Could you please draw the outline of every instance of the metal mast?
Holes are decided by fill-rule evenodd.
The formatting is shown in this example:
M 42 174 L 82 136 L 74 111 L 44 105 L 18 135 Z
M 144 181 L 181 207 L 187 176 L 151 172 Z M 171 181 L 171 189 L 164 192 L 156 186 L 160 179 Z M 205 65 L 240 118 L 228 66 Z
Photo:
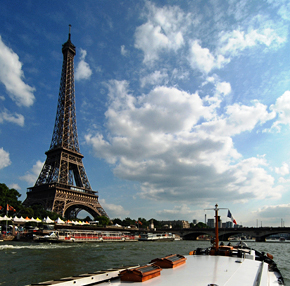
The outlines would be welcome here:
M 71 27 L 70 25 L 68 40 L 62 45 L 63 61 L 62 70 L 55 123 L 51 142 L 49 150 L 46 152 L 47 158 L 35 184 L 27 193 L 27 198 L 24 203 L 27 205 L 34 203 L 42 203 L 48 208 L 63 215 L 72 216 L 76 216 L 81 209 L 85 209 L 90 212 L 96 215 L 107 215 L 99 203 L 97 194 L 92 190 L 82 162 L 83 155 L 80 152 L 77 129 L 76 118 L 75 98 L 74 77 L 74 57 L 76 54 L 76 49 L 71 40 Z M 41 192 L 46 198 L 46 203 L 38 198 L 37 193 Z M 75 194 L 81 192 L 82 200 L 78 203 Z M 51 194 L 51 189 L 55 189 L 55 195 Z M 62 194 L 56 191 L 62 189 Z

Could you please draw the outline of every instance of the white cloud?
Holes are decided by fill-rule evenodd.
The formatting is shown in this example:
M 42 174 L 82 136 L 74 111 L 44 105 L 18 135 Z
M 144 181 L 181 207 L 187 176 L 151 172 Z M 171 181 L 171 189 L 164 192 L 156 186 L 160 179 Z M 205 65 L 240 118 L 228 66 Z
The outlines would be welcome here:
M 226 110 L 224 115 L 212 121 L 203 123 L 200 128 L 209 132 L 213 131 L 215 134 L 219 134 L 223 136 L 232 136 L 241 133 L 245 131 L 249 131 L 253 130 L 256 125 L 265 123 L 265 122 L 274 118 L 276 114 L 274 112 L 268 113 L 267 110 L 267 106 L 262 104 L 257 101 L 253 101 L 253 105 L 249 106 L 238 104 L 234 104 L 226 107 Z
M 121 55 L 126 56 L 127 56 L 128 52 L 125 48 L 125 45 L 121 45 Z
M 231 87 L 230 83 L 226 82 L 218 82 L 216 88 L 216 89 L 219 94 L 228 95 L 231 91 Z
M 167 47 L 169 41 L 167 37 L 163 34 L 160 26 L 155 27 L 152 23 L 146 23 L 136 29 L 135 39 L 135 47 L 144 51 L 144 55 L 145 53 L 144 60 L 145 63 L 151 61 L 158 59 L 158 53 L 163 49 Z
M 166 70 L 162 71 L 157 70 L 159 71 L 154 71 L 154 72 L 142 78 L 141 79 L 141 87 L 143 87 L 147 85 L 159 85 L 163 83 L 165 83 L 165 85 L 168 81 L 168 75 Z
M 290 179 L 285 179 L 284 177 L 280 177 L 278 180 L 278 182 L 282 184 L 286 184 L 290 183 Z
M 230 62 L 232 58 L 238 56 L 243 50 L 259 45 L 264 45 L 268 47 L 272 45 L 274 46 L 283 44 L 286 40 L 286 37 L 281 37 L 277 34 L 275 30 L 271 28 L 262 28 L 258 29 L 251 29 L 247 32 L 241 30 L 225 31 L 220 32 L 218 41 L 215 48 L 211 51 L 208 48 L 202 47 L 200 40 L 193 40 L 189 42 L 190 47 L 188 56 L 188 60 L 190 65 L 193 69 L 196 69 L 205 74 L 207 74 L 214 69 L 220 69 Z
M 144 58 L 143 62 L 146 63 L 151 62 L 158 59 L 161 51 L 169 51 L 171 50 L 176 52 L 179 49 L 184 45 L 184 40 L 183 33 L 187 27 L 190 23 L 189 16 L 185 14 L 179 7 L 175 6 L 166 6 L 159 8 L 147 1 L 148 14 L 146 16 L 147 22 L 137 28 L 135 32 L 135 47 L 143 51 L 144 53 Z
M 290 3 L 287 1 L 286 1 L 282 4 L 281 2 L 283 1 L 277 1 L 278 3 L 279 11 L 278 9 L 278 14 L 280 14 L 282 18 L 288 21 L 290 20 Z
M 86 135 L 86 140 L 93 148 L 96 156 L 106 159 L 109 163 L 114 165 L 114 174 L 120 178 L 141 183 L 141 198 L 185 203 L 189 200 L 198 203 L 205 200 L 220 199 L 229 199 L 236 202 L 243 202 L 247 199 L 254 198 L 279 198 L 283 187 L 275 187 L 273 177 L 267 173 L 268 164 L 265 158 L 242 158 L 235 148 L 231 136 L 247 131 L 251 131 L 256 127 L 273 118 L 273 114 L 267 112 L 267 107 L 257 101 L 253 101 L 251 106 L 236 104 L 227 107 L 225 114 L 219 115 L 216 108 L 220 107 L 214 102 L 205 104 L 197 93 L 191 94 L 176 88 L 171 88 L 160 86 L 153 89 L 147 94 L 135 97 L 128 92 L 129 87 L 126 81 L 110 81 L 108 86 L 110 102 L 106 114 L 108 132 L 106 137 L 99 133 Z M 225 83 L 220 85 L 218 93 L 227 94 L 230 90 L 230 86 Z
M 277 168 L 276 166 L 275 171 L 276 173 L 281 175 L 284 176 L 288 174 L 289 174 L 289 166 L 288 164 L 284 162 L 280 168 Z
M 20 177 L 20 179 L 25 181 L 31 185 L 34 185 L 42 169 L 44 162 L 42 162 L 38 160 L 35 165 L 33 165 L 32 169 L 28 172 L 24 176 Z
M 156 212 L 159 216 L 163 217 L 166 219 L 174 219 L 188 217 L 188 216 L 193 217 L 198 213 L 186 204 L 181 204 L 180 206 L 176 206 L 171 209 L 168 209 L 160 210 Z
M 284 43 L 286 39 L 278 36 L 274 29 L 268 28 L 262 28 L 258 30 L 252 29 L 247 33 L 244 31 L 238 30 L 234 30 L 230 32 L 221 32 L 219 42 L 218 53 L 229 56 L 236 56 L 240 52 L 247 48 L 255 46 L 259 44 L 262 44 L 268 47 L 274 43 L 278 45 Z
M 265 131 L 275 131 L 280 132 L 281 130 L 281 125 L 289 125 L 290 123 L 290 91 L 286 91 L 283 95 L 276 100 L 276 103 L 270 106 L 270 109 L 277 113 L 278 118 L 273 124 L 270 129 Z
M 33 94 L 36 88 L 31 87 L 23 82 L 24 74 L 22 70 L 22 64 L 19 60 L 19 58 L 17 54 L 13 52 L 13 50 L 7 47 L 3 42 L 0 35 L 0 80 L 4 85 L 11 99 L 19 106 L 31 106 L 34 102 L 35 98 Z
M 253 213 L 255 217 L 259 217 L 262 221 L 263 219 L 268 221 L 268 225 L 270 223 L 281 225 L 281 218 L 283 221 L 288 220 L 289 222 L 290 216 L 290 204 L 281 204 L 279 205 L 266 205 L 263 207 L 254 212 Z
M 21 188 L 18 184 L 14 183 L 7 186 L 11 189 L 12 189 L 19 190 L 17 191 L 21 190 Z
M 5 109 L 1 112 L 0 113 L 0 123 L 4 123 L 5 121 L 9 122 L 14 123 L 22 127 L 24 126 L 24 116 L 20 114 L 16 113 L 12 114 L 7 110 Z
M 189 53 L 188 60 L 190 64 L 193 69 L 197 69 L 202 72 L 206 74 L 216 68 L 220 68 L 224 66 L 225 64 L 229 62 L 229 59 L 225 59 L 224 56 L 220 55 L 216 56 L 213 55 L 208 48 L 202 48 L 199 41 L 195 40 L 190 43 L 190 48 Z
M 110 204 L 106 203 L 105 199 L 99 199 L 100 203 L 104 209 L 105 209 L 109 216 L 110 217 L 114 218 L 119 217 L 124 217 L 129 215 L 130 213 L 130 212 L 126 210 L 120 205 Z
M 10 155 L 9 152 L 5 151 L 1 146 L 0 151 L 0 170 L 10 165 L 11 163 L 10 159 Z
M 196 14 L 186 13 L 177 6 L 169 6 L 158 7 L 148 1 L 146 4 L 147 12 L 142 13 L 146 22 L 135 29 L 135 48 L 142 50 L 144 54 L 143 63 L 149 64 L 157 60 L 166 53 L 171 52 L 178 53 L 179 60 L 183 60 L 184 55 L 187 54 L 187 59 L 192 69 L 196 69 L 205 74 L 209 73 L 213 70 L 222 68 L 247 48 L 252 48 L 256 46 L 263 46 L 276 48 L 285 43 L 287 38 L 287 32 L 271 21 L 260 15 L 255 17 L 249 22 L 233 30 L 221 29 L 218 24 L 215 33 L 218 36 L 213 36 L 214 43 L 211 39 L 204 37 L 203 29 L 199 28 L 201 15 Z M 205 42 L 210 42 L 210 48 L 202 46 L 201 38 Z
M 86 50 L 80 49 L 80 54 L 81 52 L 80 59 L 80 60 L 76 68 L 76 71 L 75 76 L 76 80 L 86 80 L 90 78 L 92 74 L 92 71 L 89 65 L 85 60 L 87 54 Z

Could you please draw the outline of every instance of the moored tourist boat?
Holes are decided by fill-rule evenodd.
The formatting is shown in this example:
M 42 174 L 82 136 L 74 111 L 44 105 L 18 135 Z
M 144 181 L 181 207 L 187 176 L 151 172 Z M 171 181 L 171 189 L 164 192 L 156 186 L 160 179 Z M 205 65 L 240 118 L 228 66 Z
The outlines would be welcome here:
M 145 233 L 140 235 L 139 241 L 173 241 L 175 239 L 175 235 L 171 233 Z
M 218 228 L 216 228 L 216 235 L 215 240 L 212 246 L 204 249 L 199 248 L 189 252 L 189 255 L 172 254 L 162 257 L 158 257 L 152 260 L 148 264 L 141 266 L 136 266 L 84 274 L 77 276 L 68 277 L 58 280 L 48 281 L 32 285 L 63 286 L 71 285 L 86 286 L 92 285 L 107 286 L 111 285 L 127 286 L 140 285 L 140 282 L 144 282 L 146 286 L 194 285 L 199 286 L 244 286 L 255 285 L 266 286 L 285 285 L 282 275 L 270 254 L 265 254 L 250 248 L 244 242 L 240 242 L 235 246 L 219 244 L 218 237 Z M 218 207 L 216 204 L 216 227 L 218 223 Z M 122 264 L 122 260 L 120 260 L 120 265 Z
M 43 242 L 99 242 L 128 241 L 135 240 L 135 236 L 125 234 L 121 232 L 109 231 L 101 231 L 79 230 L 58 230 L 56 231 L 52 231 L 50 234 L 36 237 L 34 241 Z

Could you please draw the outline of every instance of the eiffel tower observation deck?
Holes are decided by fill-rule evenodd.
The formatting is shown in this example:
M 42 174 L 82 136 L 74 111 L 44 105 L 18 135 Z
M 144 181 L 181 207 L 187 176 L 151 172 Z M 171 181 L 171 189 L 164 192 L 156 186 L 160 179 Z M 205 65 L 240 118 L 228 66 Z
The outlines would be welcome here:
M 69 29 L 69 36 L 67 41 L 62 45 L 63 61 L 61 79 L 55 123 L 51 142 L 49 150 L 45 153 L 47 157 L 39 176 L 34 186 L 28 189 L 27 193 L 27 197 L 23 204 L 27 206 L 31 206 L 35 204 L 40 204 L 46 209 L 59 214 L 63 217 L 70 218 L 76 218 L 78 214 L 81 210 L 85 210 L 94 217 L 101 216 L 109 217 L 98 201 L 98 197 L 97 192 L 92 190 L 82 161 L 84 156 L 80 153 L 78 138 L 76 119 L 74 76 L 74 57 L 76 54 L 76 49 L 71 40 L 71 32 Z

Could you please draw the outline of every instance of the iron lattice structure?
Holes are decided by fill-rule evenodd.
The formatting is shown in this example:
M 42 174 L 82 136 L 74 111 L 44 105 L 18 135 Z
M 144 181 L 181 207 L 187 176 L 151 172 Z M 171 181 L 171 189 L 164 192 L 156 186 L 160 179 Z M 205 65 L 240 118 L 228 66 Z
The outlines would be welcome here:
M 76 118 L 75 98 L 74 77 L 74 57 L 76 53 L 75 47 L 71 41 L 71 35 L 69 32 L 69 37 L 67 42 L 63 44 L 62 50 L 63 56 L 63 62 L 55 125 L 49 150 L 45 153 L 47 157 L 43 167 L 33 188 L 28 188 L 27 197 L 23 204 L 29 206 L 36 204 L 40 204 L 47 209 L 69 218 L 74 217 L 83 209 L 87 211 L 95 217 L 102 215 L 108 216 L 98 201 L 98 193 L 92 190 L 82 162 L 83 155 L 80 152 L 77 129 Z

